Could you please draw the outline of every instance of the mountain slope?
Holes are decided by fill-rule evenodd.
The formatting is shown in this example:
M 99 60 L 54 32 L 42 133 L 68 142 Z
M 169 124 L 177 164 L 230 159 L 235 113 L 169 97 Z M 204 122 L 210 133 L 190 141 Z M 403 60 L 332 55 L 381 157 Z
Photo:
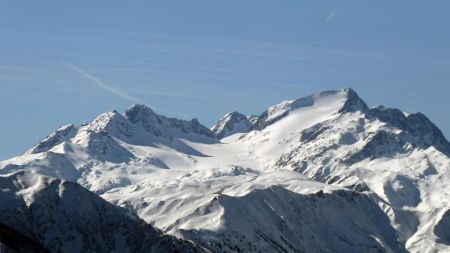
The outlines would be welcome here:
M 11 232 L 13 228 L 19 231 L 14 231 L 16 241 L 21 233 L 23 238 L 33 238 L 45 248 L 53 252 L 172 252 L 176 250 L 183 252 L 195 252 L 200 251 L 188 243 L 163 234 L 138 218 L 131 215 L 124 210 L 114 206 L 76 184 L 46 177 L 27 171 L 19 171 L 11 175 L 0 177 L 0 221 L 3 225 L 2 230 Z M 25 242 L 21 245 L 9 244 L 16 248 L 25 247 Z M 33 239 L 27 239 L 22 241 L 31 243 Z M 33 248 L 37 251 L 36 246 L 28 246 Z
M 243 197 L 236 197 L 225 195 L 220 195 L 207 207 L 212 208 L 223 208 L 223 226 L 220 231 L 197 230 L 184 230 L 180 231 L 184 237 L 200 243 L 214 251 L 234 251 L 249 252 L 253 251 L 272 252 L 406 252 L 398 240 L 396 232 L 390 225 L 387 217 L 370 198 L 364 195 L 357 194 L 347 191 L 335 191 L 327 193 L 319 192 L 312 194 L 297 194 L 279 186 L 272 186 L 268 188 L 253 191 Z
M 22 233 L 0 222 L 0 252 L 10 253 L 21 252 L 49 253 L 49 251 L 37 241 Z

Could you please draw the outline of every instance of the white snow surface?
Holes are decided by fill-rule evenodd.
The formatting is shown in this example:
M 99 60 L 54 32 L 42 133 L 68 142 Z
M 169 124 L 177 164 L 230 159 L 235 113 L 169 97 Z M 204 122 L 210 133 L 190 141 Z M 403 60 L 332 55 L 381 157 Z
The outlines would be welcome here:
M 438 232 L 450 229 L 450 222 L 447 218 L 450 207 L 450 160 L 445 139 L 441 141 L 439 135 L 422 134 L 413 115 L 403 114 L 408 125 L 388 121 L 354 99 L 351 88 L 337 91 L 329 91 L 301 99 L 283 102 L 270 108 L 257 119 L 245 122 L 245 126 L 235 125 L 235 132 L 227 132 L 223 124 L 215 128 L 226 132 L 223 139 L 216 139 L 213 133 L 196 122 L 170 119 L 157 115 L 143 105 L 135 106 L 124 114 L 113 111 L 101 115 L 93 121 L 78 128 L 71 126 L 63 127 L 23 154 L 0 163 L 0 175 L 24 169 L 44 175 L 76 182 L 112 203 L 132 210 L 147 222 L 164 231 L 193 241 L 212 251 L 243 252 L 314 252 L 450 252 L 450 233 Z

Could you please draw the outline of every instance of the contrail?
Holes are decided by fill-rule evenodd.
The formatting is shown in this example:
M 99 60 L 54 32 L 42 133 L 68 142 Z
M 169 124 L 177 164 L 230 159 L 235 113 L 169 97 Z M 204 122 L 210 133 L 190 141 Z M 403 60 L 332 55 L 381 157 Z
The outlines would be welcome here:
M 328 22 L 332 19 L 333 19 L 337 11 L 337 8 L 334 8 L 330 13 L 327 18 L 326 21 L 327 22 Z
M 92 75 L 73 65 L 69 63 L 62 63 L 63 65 L 95 83 L 98 87 L 108 92 L 128 100 L 134 103 L 144 104 L 144 102 L 138 98 L 137 98 L 126 93 L 114 87 L 109 85 Z
M 63 62 L 62 64 L 68 68 L 74 71 L 83 77 L 84 77 L 92 81 L 100 88 L 110 93 L 128 100 L 134 103 L 141 104 L 145 104 L 141 99 L 137 98 L 126 93 L 108 84 L 107 84 L 96 77 L 73 65 L 72 64 Z M 154 109 L 155 109 L 166 112 L 176 114 L 185 118 L 192 118 L 192 116 L 188 114 L 181 112 L 163 109 L 152 105 L 149 105 Z

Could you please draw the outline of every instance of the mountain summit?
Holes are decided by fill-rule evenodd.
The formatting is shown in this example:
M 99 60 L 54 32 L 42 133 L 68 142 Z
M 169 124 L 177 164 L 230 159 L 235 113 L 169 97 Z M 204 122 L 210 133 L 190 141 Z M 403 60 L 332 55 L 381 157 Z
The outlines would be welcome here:
M 159 115 L 155 113 L 148 107 L 144 105 L 134 105 L 125 112 L 126 118 L 133 123 L 141 126 L 147 132 L 157 136 L 161 136 L 170 137 L 174 135 L 181 134 L 193 134 L 204 135 L 210 137 L 214 137 L 211 131 L 206 127 L 200 124 L 197 119 L 193 119 L 190 121 L 181 120 L 172 118 L 167 118 L 163 116 Z
M 211 130 L 217 138 L 221 139 L 237 133 L 243 133 L 248 132 L 252 125 L 258 120 L 258 116 L 247 116 L 235 111 L 226 114 L 223 118 L 218 121 L 215 126 L 212 127 Z
M 330 109 L 340 113 L 360 111 L 364 112 L 368 110 L 368 108 L 364 101 L 361 100 L 355 91 L 350 88 L 346 88 L 341 90 L 334 90 L 326 91 L 316 94 L 294 100 L 286 101 L 271 107 L 270 107 L 262 113 L 252 127 L 252 130 L 260 130 L 285 117 L 291 113 L 303 108 L 313 108 L 320 105 L 323 109 L 330 108 Z

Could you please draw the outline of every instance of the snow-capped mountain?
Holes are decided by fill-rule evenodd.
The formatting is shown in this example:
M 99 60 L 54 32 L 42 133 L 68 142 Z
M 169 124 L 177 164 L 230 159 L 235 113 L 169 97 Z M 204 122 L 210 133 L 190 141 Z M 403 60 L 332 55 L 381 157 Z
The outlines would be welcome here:
M 249 117 L 235 112 L 227 114 L 210 130 L 195 120 L 189 121 L 167 118 L 157 114 L 144 105 L 136 105 L 122 114 L 115 111 L 104 113 L 89 123 L 78 127 L 72 125 L 64 126 L 21 155 L 0 163 L 0 174 L 7 176 L 23 171 L 75 182 L 112 203 L 130 210 L 147 222 L 166 233 L 191 241 L 214 252 L 450 252 L 450 207 L 448 197 L 450 193 L 450 145 L 438 128 L 421 113 L 408 114 L 396 109 L 378 107 L 370 108 L 353 90 L 328 91 L 269 107 L 261 115 Z
M 212 127 L 211 130 L 217 138 L 221 139 L 237 133 L 243 133 L 248 132 L 252 125 L 258 120 L 258 116 L 253 115 L 249 116 L 244 115 L 235 111 L 226 114 L 223 118 L 218 121 L 217 124 Z

